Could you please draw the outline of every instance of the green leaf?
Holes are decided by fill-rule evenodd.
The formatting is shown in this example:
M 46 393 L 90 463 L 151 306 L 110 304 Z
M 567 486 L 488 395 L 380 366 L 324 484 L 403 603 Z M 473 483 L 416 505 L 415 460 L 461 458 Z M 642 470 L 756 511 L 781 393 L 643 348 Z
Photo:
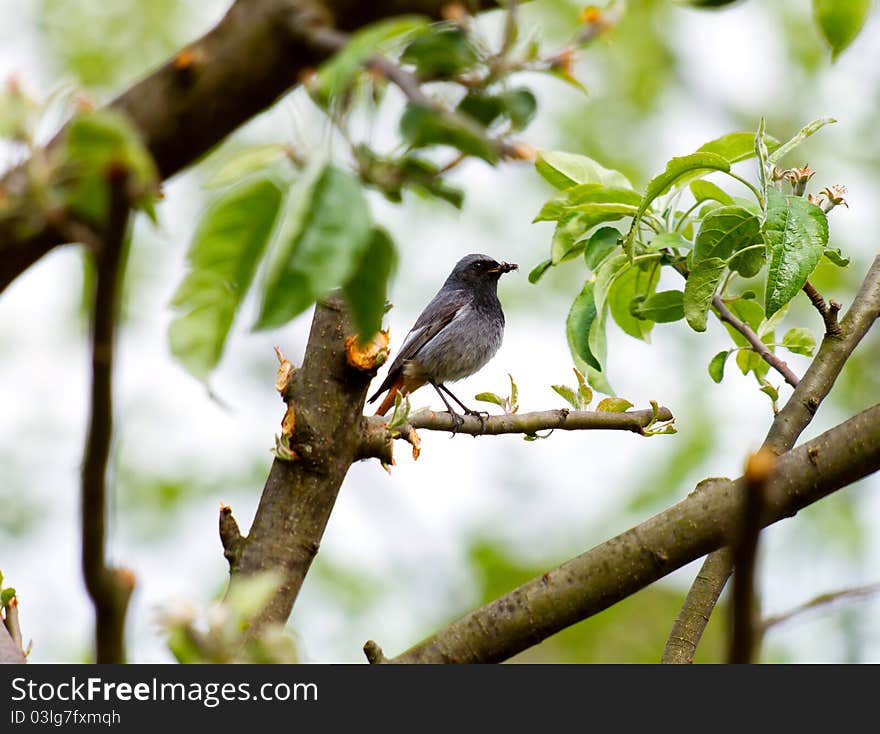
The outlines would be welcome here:
M 616 278 L 608 293 L 608 301 L 609 309 L 614 320 L 623 331 L 634 338 L 649 341 L 649 336 L 653 326 L 653 321 L 638 317 L 633 313 L 632 306 L 635 299 L 644 299 L 653 294 L 656 289 L 660 274 L 660 267 L 658 262 L 651 262 L 646 269 L 635 266 L 628 269 Z
M 813 0 L 813 10 L 815 20 L 819 27 L 822 34 L 832 51 L 832 60 L 836 59 L 852 42 L 859 34 L 865 23 L 871 8 L 871 0 Z
M 286 147 L 280 144 L 269 144 L 249 147 L 228 158 L 204 184 L 205 188 L 218 188 L 236 183 L 251 175 L 260 173 L 277 162 L 287 158 Z
M 74 174 L 72 183 L 65 193 L 66 202 L 75 215 L 94 225 L 103 226 L 109 213 L 111 194 L 108 170 L 115 167 L 124 169 L 128 173 L 127 190 L 133 193 L 133 203 L 140 208 L 149 207 L 158 190 L 158 176 L 156 167 L 137 130 L 124 114 L 114 109 L 104 109 L 92 113 L 80 114 L 73 118 L 66 128 L 62 145 L 58 153 L 63 166 Z
M 5 608 L 11 601 L 16 595 L 16 591 L 14 587 L 9 587 L 0 591 L 0 607 Z
M 591 217 L 576 213 L 572 213 L 560 219 L 555 228 L 551 243 L 551 264 L 555 265 L 561 262 L 574 257 L 580 253 L 586 244 L 586 240 L 582 239 L 591 226 Z
M 419 76 L 428 78 L 451 77 L 466 71 L 479 61 L 479 53 L 462 28 L 453 23 L 438 23 L 427 27 L 417 35 L 406 47 L 401 56 L 401 62 L 414 65 Z
M 634 405 L 631 402 L 623 398 L 617 397 L 607 397 L 598 403 L 596 408 L 597 412 L 625 412 Z
M 664 171 L 649 182 L 632 224 L 629 234 L 625 242 L 626 249 L 631 254 L 640 219 L 655 199 L 669 190 L 677 181 L 688 173 L 712 170 L 730 171 L 730 163 L 723 156 L 709 152 L 699 152 L 685 156 L 672 158 L 668 163 Z
M 442 112 L 410 102 L 400 120 L 400 129 L 402 137 L 415 149 L 435 145 L 448 145 L 467 155 L 473 155 L 494 164 L 498 159 L 498 154 L 478 124 L 467 124 L 467 119 L 442 113 Z
M 826 248 L 822 254 L 835 265 L 839 267 L 846 267 L 851 263 L 851 258 L 844 256 L 839 248 Z
M 752 158 L 756 155 L 754 142 L 755 136 L 753 132 L 736 132 L 728 134 L 708 142 L 699 148 L 697 152 L 708 152 L 717 154 L 722 156 L 731 164 Z M 771 136 L 765 136 L 765 143 L 769 150 L 774 150 L 780 145 L 779 141 Z M 722 201 L 722 199 L 717 199 L 723 203 L 731 203 Z
M 171 353 L 196 377 L 204 381 L 221 359 L 226 339 L 238 309 L 247 292 L 270 237 L 281 203 L 281 193 L 275 184 L 264 178 L 255 178 L 225 192 L 209 209 L 199 224 L 188 252 L 189 271 L 172 299 L 172 306 L 180 312 L 170 324 L 168 334 Z
M 790 301 L 802 287 L 821 259 L 828 241 L 828 227 L 827 218 L 820 208 L 801 197 L 783 194 L 771 189 L 768 193 L 768 207 L 764 230 L 769 256 L 769 263 L 765 299 L 765 311 L 768 317 Z
M 552 389 L 564 399 L 576 410 L 579 408 L 579 401 L 577 395 L 573 389 L 564 385 L 551 385 Z
M 764 313 L 763 309 L 755 300 L 747 299 L 744 300 L 740 299 L 727 304 L 729 308 L 734 314 L 738 318 L 746 323 L 756 332 L 760 329 L 764 319 Z M 742 342 L 737 343 L 745 346 L 748 342 L 743 338 Z M 734 332 L 739 336 L 739 332 Z
M 594 300 L 597 310 L 601 314 L 604 308 L 608 293 L 617 278 L 630 268 L 635 266 L 631 264 L 627 256 L 623 253 L 620 253 L 604 260 L 596 272 L 596 277 L 594 295 Z
M 333 57 L 318 68 L 317 77 L 316 92 L 322 100 L 328 101 L 347 92 L 363 68 L 364 63 L 381 49 L 388 41 L 427 26 L 426 18 L 417 16 L 397 16 L 373 23 L 353 33 L 342 48 Z
M 372 231 L 369 243 L 353 275 L 344 285 L 343 292 L 351 313 L 352 319 L 362 342 L 366 342 L 380 330 L 385 309 L 388 282 L 396 266 L 397 254 L 392 238 L 383 228 L 375 227 Z
M 762 243 L 761 227 L 759 218 L 746 209 L 734 206 L 722 206 L 708 213 L 703 219 L 696 237 L 692 257 L 694 263 L 710 258 L 730 259 L 734 254 L 749 246 Z M 765 255 L 763 250 L 756 249 L 735 257 L 731 260 L 730 267 L 746 277 L 751 277 L 757 274 L 763 265 Z
M 643 213 L 653 200 L 666 192 L 685 174 L 693 172 L 715 170 L 730 171 L 730 163 L 726 158 L 716 153 L 708 152 L 697 152 L 689 155 L 673 158 L 668 162 L 665 170 L 649 182 L 639 210 Z
M 485 127 L 489 126 L 505 112 L 505 106 L 500 96 L 489 94 L 481 90 L 471 90 L 459 103 L 457 107 L 458 112 L 469 116 Z
M 535 166 L 538 173 L 553 186 L 559 189 L 567 189 L 578 184 L 601 184 L 609 187 L 626 188 L 633 189 L 630 182 L 621 172 L 606 168 L 592 159 L 582 155 L 557 151 L 540 151 L 537 156 Z
M 574 211 L 588 213 L 602 210 L 596 204 L 610 204 L 623 205 L 627 208 L 621 208 L 622 216 L 631 215 L 640 202 L 641 196 L 631 189 L 618 187 L 611 187 L 601 184 L 589 183 L 574 186 L 563 190 L 544 205 L 533 221 L 555 221 Z
M 537 283 L 547 270 L 552 266 L 552 262 L 549 258 L 540 263 L 529 273 L 528 278 L 529 282 L 533 284 Z
M 601 371 L 602 367 L 600 361 L 590 348 L 589 338 L 592 327 L 597 315 L 597 311 L 594 296 L 595 281 L 587 281 L 580 293 L 575 299 L 569 312 L 566 323 L 566 334 L 569 347 L 574 359 Z
M 505 406 L 505 399 L 491 392 L 482 392 L 475 395 L 475 400 L 493 404 L 503 407 Z
M 679 249 L 685 249 L 690 250 L 694 245 L 680 233 L 676 232 L 662 232 L 654 237 L 647 246 L 647 251 L 656 251 L 666 249 L 674 250 Z
M 809 137 L 826 125 L 836 123 L 836 119 L 828 117 L 814 120 L 806 125 L 791 139 L 769 154 L 768 160 L 770 164 L 774 164 L 780 160 Z
M 736 362 L 743 375 L 747 375 L 749 372 L 753 372 L 757 378 L 762 378 L 769 372 L 769 364 L 759 355 L 754 351 L 750 349 L 744 349 L 736 353 Z
M 710 304 L 727 265 L 725 261 L 719 258 L 708 258 L 696 263 L 690 273 L 686 282 L 683 298 L 683 306 L 686 319 L 691 328 L 699 332 L 705 331 Z
M 684 318 L 683 297 L 683 291 L 670 290 L 656 293 L 646 298 L 632 302 L 632 313 L 638 318 L 658 323 L 666 323 L 678 321 Z
M 716 383 L 721 383 L 724 375 L 724 368 L 731 351 L 721 351 L 713 357 L 708 366 L 708 372 L 712 380 Z
M 590 237 L 585 246 L 584 253 L 586 266 L 591 270 L 595 271 L 611 252 L 618 248 L 621 235 L 620 231 L 612 227 L 603 227 L 596 230 Z
M 732 197 L 715 184 L 705 180 L 699 179 L 690 183 L 689 187 L 697 202 L 709 200 L 717 201 L 724 205 L 732 205 L 733 201 Z M 753 143 L 753 137 L 749 136 L 750 143 Z
M 816 339 L 813 333 L 809 329 L 803 328 L 791 328 L 783 337 L 782 344 L 791 352 L 807 356 L 812 356 L 815 350 L 816 344 Z
M 769 396 L 771 400 L 774 404 L 778 401 L 779 396 L 778 389 L 771 384 L 767 383 L 762 385 L 759 389 L 761 392 Z
M 513 130 L 519 131 L 525 129 L 533 119 L 537 111 L 537 101 L 533 93 L 528 88 L 515 88 L 502 93 L 501 98 L 506 116 L 510 120 Z
M 279 327 L 306 309 L 318 298 L 334 287 L 346 282 L 355 271 L 371 238 L 370 216 L 359 180 L 349 172 L 327 165 L 322 168 L 313 185 L 304 192 L 304 201 L 288 201 L 288 207 L 278 244 L 270 260 L 264 284 L 260 313 L 255 329 Z

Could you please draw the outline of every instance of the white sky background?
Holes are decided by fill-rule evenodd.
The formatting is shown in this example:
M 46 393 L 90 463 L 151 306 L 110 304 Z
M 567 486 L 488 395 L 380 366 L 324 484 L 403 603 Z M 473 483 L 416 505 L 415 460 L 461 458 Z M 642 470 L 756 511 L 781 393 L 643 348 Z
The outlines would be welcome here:
M 402 444 L 390 476 L 373 461 L 356 464 L 346 479 L 321 547 L 321 555 L 381 586 L 381 603 L 351 614 L 313 576 L 307 580 L 293 616 L 304 660 L 362 661 L 362 642 L 372 637 L 393 655 L 441 626 L 452 612 L 476 603 L 465 556 L 468 540 L 483 535 L 503 540 L 522 558 L 564 561 L 645 518 L 619 512 L 634 489 L 652 482 L 651 468 L 700 424 L 686 420 L 698 408 L 723 427 L 712 464 L 692 477 L 738 475 L 745 456 L 759 445 L 771 418 L 767 399 L 730 365 L 723 385 L 711 384 L 704 366 L 728 341 L 718 324 L 699 337 L 680 324 L 657 326 L 650 346 L 609 329 L 610 378 L 618 392 L 641 408 L 654 398 L 679 415 L 679 435 L 644 439 L 625 433 L 556 433 L 547 440 L 527 443 L 516 437 L 454 438 L 423 431 L 422 457 L 414 463 Z M 133 295 L 133 315 L 120 337 L 116 369 L 116 460 L 169 477 L 207 471 L 206 490 L 161 523 L 161 538 L 146 537 L 158 526 L 126 512 L 124 498 L 114 499 L 110 557 L 133 569 L 139 581 L 130 612 L 130 658 L 135 661 L 170 660 L 154 620 L 157 607 L 182 599 L 198 604 L 216 596 L 227 574 L 216 530 L 218 503 L 229 502 L 244 530 L 250 523 L 271 458 L 269 451 L 283 411 L 273 389 L 276 343 L 294 361 L 301 359 L 310 320 L 308 313 L 278 332 L 250 334 L 256 310 L 247 303 L 212 385 L 231 409 L 220 409 L 169 355 L 166 343 L 170 296 L 183 275 L 185 251 L 200 209 L 199 178 L 190 171 L 168 183 L 158 232 L 141 221 L 131 266 L 146 273 Z M 0 297 L 0 484 L 44 512 L 34 532 L 13 539 L 0 535 L 0 567 L 22 599 L 25 634 L 34 638 L 33 661 L 84 658 L 90 639 L 91 609 L 79 576 L 78 471 L 86 420 L 89 359 L 84 334 L 70 325 L 79 299 L 80 258 L 69 248 L 51 253 Z M 478 251 L 521 264 L 519 273 L 502 278 L 500 293 L 508 314 L 505 342 L 497 357 L 479 374 L 452 387 L 466 402 L 483 389 L 506 394 L 508 371 L 519 383 L 521 411 L 562 406 L 548 385 L 573 380 L 563 321 L 578 285 L 564 296 L 526 281 L 526 273 L 548 252 L 550 228 L 529 223 L 550 191 L 526 164 L 495 169 L 474 161 L 455 176 L 468 193 L 463 212 L 409 198 L 402 207 L 373 198 L 375 218 L 390 228 L 402 251 L 389 320 L 394 347 L 460 256 Z M 652 168 L 734 128 L 721 110 L 729 103 L 775 98 L 784 92 L 779 59 L 759 3 L 752 1 L 720 15 L 680 11 L 670 32 L 681 38 L 687 76 L 675 87 L 657 134 Z M 858 233 L 878 231 L 876 179 L 834 152 L 852 149 L 848 132 L 873 107 L 880 57 L 877 14 L 856 42 L 823 76 L 809 109 L 798 110 L 804 121 L 831 114 L 841 122 L 821 133 L 824 145 L 810 163 L 848 185 L 851 209 L 831 216 L 833 236 L 847 245 L 862 271 L 877 245 Z M 856 565 L 822 553 L 820 538 L 806 561 L 795 518 L 762 534 L 764 612 L 777 613 L 822 592 L 880 579 L 880 544 L 874 535 Z M 0 0 L 0 80 L 16 71 L 31 90 L 44 91 L 53 81 L 40 61 L 30 4 Z M 832 616 L 814 615 L 775 631 L 770 639 L 801 661 L 837 661 L 844 656 L 844 643 Z M 245 132 L 251 139 L 287 139 L 292 108 L 305 141 L 318 146 L 324 136 L 301 98 L 262 117 Z M 555 141 L 551 104 L 523 137 L 538 149 Z M 856 488 L 862 513 L 880 521 L 876 478 Z M 880 661 L 880 628 L 866 625 L 861 659 Z M 542 100 L 570 100 L 554 81 L 534 80 Z M 842 417 L 823 411 L 806 435 L 813 436 Z M 697 568 L 693 565 L 672 575 L 686 589 Z M 423 389 L 413 403 L 440 406 L 437 396 Z M 793 355 L 789 363 L 801 373 L 808 360 Z M 879 604 L 859 603 L 867 620 Z M 602 85 L 583 67 L 588 86 Z M 682 484 L 680 498 L 693 488 L 691 481 Z M 228 476 L 243 478 L 230 490 Z

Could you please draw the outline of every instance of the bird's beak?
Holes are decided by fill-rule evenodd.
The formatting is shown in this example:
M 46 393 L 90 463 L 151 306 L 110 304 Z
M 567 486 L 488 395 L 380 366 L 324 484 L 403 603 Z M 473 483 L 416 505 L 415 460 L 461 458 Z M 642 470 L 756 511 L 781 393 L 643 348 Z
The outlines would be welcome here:
M 501 262 L 497 268 L 493 268 L 488 271 L 490 273 L 507 273 L 514 270 L 518 270 L 518 265 L 514 263 Z

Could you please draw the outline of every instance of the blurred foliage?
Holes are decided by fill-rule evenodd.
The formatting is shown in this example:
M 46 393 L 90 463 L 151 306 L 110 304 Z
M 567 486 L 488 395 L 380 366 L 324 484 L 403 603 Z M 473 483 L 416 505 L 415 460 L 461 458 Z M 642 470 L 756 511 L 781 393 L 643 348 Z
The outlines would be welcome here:
M 115 0 L 109 3 L 98 0 L 40 0 L 40 29 L 51 57 L 62 75 L 72 74 L 81 87 L 99 92 L 116 91 L 165 60 L 189 39 L 191 10 L 188 3 L 177 0 Z

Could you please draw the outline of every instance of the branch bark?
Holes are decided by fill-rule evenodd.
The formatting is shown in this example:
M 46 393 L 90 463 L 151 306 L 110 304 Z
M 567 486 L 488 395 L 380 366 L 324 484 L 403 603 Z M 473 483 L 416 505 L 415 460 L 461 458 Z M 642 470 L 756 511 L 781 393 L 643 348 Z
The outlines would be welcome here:
M 799 379 L 783 359 L 773 352 L 769 348 L 752 329 L 749 325 L 738 318 L 727 308 L 720 296 L 716 294 L 713 298 L 712 303 L 718 313 L 720 319 L 730 325 L 746 339 L 757 354 L 780 374 L 790 386 L 797 387 Z
M 733 552 L 730 547 L 724 547 L 707 556 L 690 589 L 671 631 L 663 652 L 661 663 L 668 664 L 689 664 L 693 662 L 697 646 L 702 637 L 716 603 L 734 567 Z
M 346 338 L 355 332 L 344 310 L 341 298 L 332 296 L 319 303 L 316 307 L 303 365 L 292 373 L 286 392 L 286 402 L 295 408 L 296 422 L 290 445 L 297 460 L 274 459 L 254 520 L 247 538 L 238 538 L 231 559 L 231 584 L 241 577 L 264 571 L 274 571 L 280 574 L 283 582 L 253 624 L 252 629 L 256 633 L 266 623 L 284 623 L 290 614 L 305 577 L 316 554 L 343 480 L 360 449 L 360 423 L 368 386 L 375 372 L 356 369 L 347 360 Z
M 179 54 L 109 104 L 128 115 L 139 130 L 164 180 L 197 160 L 242 124 L 276 102 L 282 95 L 294 87 L 304 70 L 317 66 L 331 54 L 329 50 L 312 42 L 314 30 L 333 27 L 349 32 L 383 18 L 402 13 L 416 13 L 439 19 L 447 0 L 323 0 L 236 0 L 224 17 L 211 31 L 185 47 L 187 64 L 178 63 Z M 25 217 L 8 216 L 0 219 L 0 292 L 31 265 L 56 246 L 69 241 L 51 218 L 30 210 Z M 0 179 L 0 187 L 11 200 L 21 201 L 27 209 L 34 209 L 26 163 Z M 480 10 L 495 6 L 490 0 L 468 3 Z
M 477 416 L 466 415 L 460 417 L 462 422 L 457 429 L 453 418 L 449 413 L 421 410 L 411 415 L 406 423 L 389 428 L 387 419 L 379 416 L 363 417 L 359 458 L 378 458 L 387 463 L 392 463 L 392 446 L 395 439 L 411 441 L 412 431 L 420 429 L 460 433 L 474 436 L 512 434 L 534 435 L 543 430 L 616 430 L 642 433 L 652 424 L 673 421 L 673 416 L 669 408 L 659 407 L 656 412 L 650 409 L 622 412 L 575 411 L 566 408 L 518 414 L 490 415 L 482 420 Z
M 500 662 L 531 646 L 562 629 L 599 612 L 700 556 L 729 543 L 735 534 L 743 496 L 743 480 L 713 479 L 703 481 L 687 498 L 650 519 L 456 621 L 443 630 L 390 661 L 399 663 Z M 876 405 L 779 458 L 773 478 L 768 484 L 763 526 L 791 516 L 804 507 L 880 468 L 880 405 Z

